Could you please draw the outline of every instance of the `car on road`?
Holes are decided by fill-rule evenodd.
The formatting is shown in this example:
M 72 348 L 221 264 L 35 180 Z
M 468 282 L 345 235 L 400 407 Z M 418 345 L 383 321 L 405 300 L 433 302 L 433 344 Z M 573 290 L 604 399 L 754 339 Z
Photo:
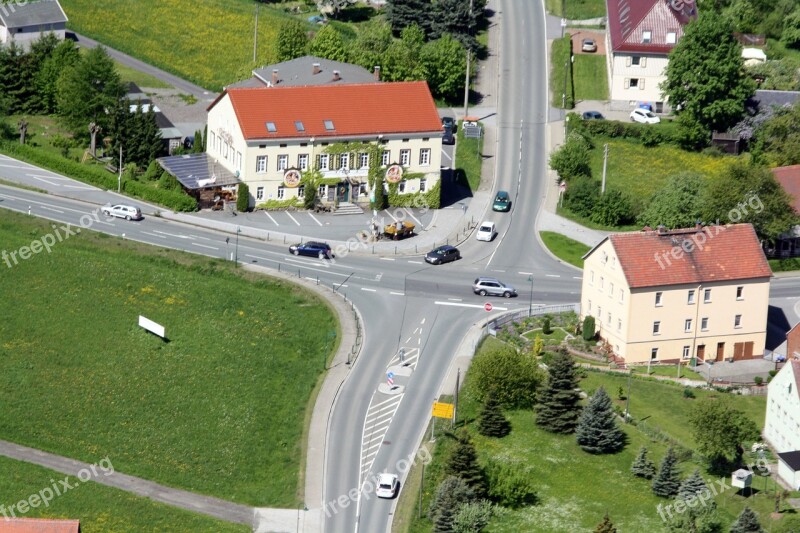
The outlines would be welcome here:
M 399 480 L 397 475 L 388 473 L 381 473 L 378 477 L 376 492 L 376 496 L 380 498 L 387 498 L 389 499 L 393 498 L 397 495 L 399 488 Z
M 582 40 L 582 46 L 581 48 L 583 52 L 597 52 L 597 44 L 595 39 L 590 38 L 586 38 Z
M 505 191 L 498 191 L 495 197 L 492 208 L 495 212 L 496 211 L 506 212 L 510 210 L 511 204 L 509 193 Z
M 497 234 L 495 224 L 496 223 L 487 221 L 481 224 L 478 229 L 476 233 L 476 239 L 479 241 L 484 241 L 488 242 L 492 241 Z
M 443 264 L 448 262 L 455 261 L 461 258 L 459 250 L 452 246 L 448 245 L 444 245 L 436 248 L 427 253 L 424 259 L 428 263 L 435 265 Z
M 445 127 L 443 131 L 442 138 L 442 144 L 449 145 L 455 145 L 455 136 L 452 128 Z
M 143 218 L 141 210 L 138 208 L 133 206 L 121 204 L 109 205 L 101 208 L 102 213 L 108 216 L 111 216 L 128 220 L 140 220 Z
M 308 242 L 290 246 L 289 249 L 290 253 L 296 255 L 302 255 L 314 257 L 321 259 L 329 258 L 329 259 L 334 257 L 330 246 L 326 243 L 320 242 L 310 241 Z
M 600 112 L 596 111 L 587 111 L 582 113 L 582 118 L 585 120 L 604 120 L 605 118 Z
M 455 132 L 456 130 L 456 123 L 454 118 L 449 116 L 444 116 L 446 117 L 442 117 L 442 125 L 445 129 L 449 128 L 451 131 Z
M 643 108 L 637 108 L 632 111 L 630 115 L 630 120 L 638 123 L 651 124 L 656 124 L 660 122 L 660 118 L 651 111 L 647 109 Z
M 497 278 L 487 277 L 479 277 L 474 280 L 473 287 L 473 292 L 482 296 L 502 296 L 506 298 L 510 298 L 517 295 L 516 289 L 512 286 L 504 283 Z

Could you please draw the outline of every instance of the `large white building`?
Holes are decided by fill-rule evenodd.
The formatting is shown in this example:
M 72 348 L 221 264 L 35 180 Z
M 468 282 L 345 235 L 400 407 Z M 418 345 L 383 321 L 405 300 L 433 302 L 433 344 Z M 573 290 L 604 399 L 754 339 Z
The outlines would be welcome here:
M 770 382 L 768 388 L 767 409 L 763 435 L 766 440 L 778 453 L 778 475 L 795 490 L 800 490 L 800 359 L 791 358 Z

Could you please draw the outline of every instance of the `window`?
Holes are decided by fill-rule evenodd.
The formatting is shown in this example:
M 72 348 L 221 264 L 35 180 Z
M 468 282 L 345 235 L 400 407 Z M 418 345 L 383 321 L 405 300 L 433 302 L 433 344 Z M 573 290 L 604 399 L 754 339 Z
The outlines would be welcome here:
M 710 303 L 711 301 L 711 289 L 705 289 L 704 292 L 704 303 Z
M 259 173 L 265 173 L 267 169 L 267 157 L 268 156 L 265 155 L 261 156 L 257 156 L 256 161 L 256 172 Z
M 655 297 L 655 306 L 659 307 L 663 305 L 663 293 L 661 292 L 656 292 Z
M 236 154 L 236 168 L 239 170 L 241 170 L 242 160 L 242 156 L 241 152 L 237 151 Z
M 430 162 L 430 160 L 431 150 L 427 148 L 425 149 L 421 149 L 420 152 L 419 165 L 422 166 L 429 166 Z
M 658 348 L 652 348 L 651 351 L 651 360 L 653 360 L 657 359 L 658 355 Z
M 305 195 L 305 185 L 300 185 L 297 190 L 297 195 L 299 198 L 303 198 Z
M 420 187 L 419 192 L 425 192 L 426 190 L 426 179 L 422 178 L 424 179 L 420 179 Z
M 634 66 L 639 66 L 641 62 L 641 57 L 639 56 L 633 56 L 631 59 L 631 64 Z
M 406 182 L 407 181 L 403 180 L 398 183 L 398 192 L 401 193 L 405 193 L 406 187 Z
M 308 154 L 299 154 L 298 156 L 298 160 L 297 164 L 298 168 L 302 171 L 307 171 L 308 169 L 308 158 L 309 158 Z
M 605 277 L 601 276 L 599 281 L 599 285 L 600 289 L 603 289 L 604 287 L 604 278 Z
M 609 297 L 613 297 L 614 287 L 613 281 L 609 287 Z
M 390 163 L 390 151 L 385 149 L 382 153 L 381 158 L 381 165 L 384 166 L 388 166 Z
M 736 315 L 735 314 L 734 327 L 737 328 L 741 328 L 742 315 L 740 314 Z
M 323 198 L 326 196 L 326 185 L 322 184 L 323 185 L 319 185 L 318 190 L 318 197 Z
M 692 319 L 686 319 L 685 322 L 684 328 L 685 332 L 691 332 L 692 326 Z
M 594 281 L 594 271 L 590 271 L 590 285 L 593 285 Z
M 690 290 L 688 291 L 687 300 L 687 304 L 692 305 L 695 303 L 695 290 Z
M 622 302 L 623 302 L 624 297 L 624 293 L 623 289 L 619 289 L 619 301 Z
M 736 299 L 739 300 L 743 300 L 743 286 L 738 286 L 736 290 Z
M 285 187 L 283 186 L 279 186 L 278 188 L 277 195 L 277 199 L 282 200 L 280 199 L 284 199 L 285 193 Z
M 369 154 L 367 153 L 360 153 L 359 156 L 359 168 L 369 168 Z
M 212 130 L 210 133 L 211 137 L 210 147 L 215 151 L 216 151 L 216 139 L 217 139 L 215 134 Z
M 404 150 L 400 150 L 400 164 L 404 166 L 408 166 L 410 163 L 410 155 L 411 151 L 408 149 L 402 149 Z
M 610 326 L 611 324 L 611 312 L 607 313 L 607 325 Z
M 602 309 L 599 305 L 598 307 L 597 315 L 598 321 L 598 322 L 600 322 L 602 318 Z M 598 323 L 598 325 L 600 325 L 602 324 Z
M 344 153 L 339 156 L 340 167 L 339 168 L 343 170 L 349 170 L 350 168 L 350 154 L 348 153 Z
M 660 321 L 654 321 L 653 324 L 653 335 L 657 335 L 660 334 Z
M 621 319 L 618 319 L 617 326 L 617 330 L 618 332 L 622 330 L 621 329 L 622 324 Z
M 683 346 L 683 351 L 682 358 L 685 359 L 689 359 L 690 355 L 690 346 Z
M 666 36 L 666 43 L 668 44 L 672 44 L 676 43 L 676 39 L 677 35 L 676 32 L 668 32 Z
M 288 167 L 288 155 L 283 154 L 285 155 L 278 155 L 277 160 L 277 170 L 280 171 L 286 170 Z
M 710 320 L 706 317 L 703 317 L 701 320 L 701 331 L 707 331 L 708 329 L 708 320 Z
M 329 154 L 320 154 L 318 160 L 319 162 L 318 166 L 320 171 L 327 171 L 330 169 L 329 165 L 330 157 L 329 159 Z
M 652 32 L 649 30 L 644 30 L 642 36 L 642 43 L 650 43 L 652 39 Z
M 264 198 L 264 187 L 257 187 L 256 192 L 256 200 L 261 202 Z

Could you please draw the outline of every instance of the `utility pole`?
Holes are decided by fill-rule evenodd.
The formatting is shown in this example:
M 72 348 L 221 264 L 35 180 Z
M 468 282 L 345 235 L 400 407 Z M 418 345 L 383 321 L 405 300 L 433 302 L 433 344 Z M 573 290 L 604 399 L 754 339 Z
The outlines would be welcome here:
M 607 164 L 608 160 L 609 146 L 607 142 L 604 146 L 604 151 L 603 168 L 602 177 L 601 194 L 604 194 L 605 190 L 606 182 Z
M 454 404 L 453 417 L 452 421 L 454 426 L 455 426 L 458 404 L 459 385 L 460 381 L 460 368 L 458 368 L 457 373 L 456 384 L 454 394 Z
M 121 191 L 121 187 L 122 167 L 122 147 L 120 142 L 120 147 L 119 151 L 120 151 L 119 158 L 119 162 L 118 183 L 118 193 L 122 192 Z
M 625 420 L 626 423 L 629 423 L 629 406 L 631 390 L 631 382 L 632 370 L 629 370 L 628 383 L 628 391 L 626 397 Z
M 468 116 L 469 94 L 471 59 L 471 50 L 468 44 L 467 48 L 466 69 L 465 78 L 464 101 L 464 117 Z M 473 0 L 470 0 L 469 11 L 469 34 L 472 35 Z
M 256 61 L 257 47 L 258 24 L 259 5 L 257 2 L 256 6 L 255 19 L 254 35 L 253 58 L 253 63 L 257 62 Z

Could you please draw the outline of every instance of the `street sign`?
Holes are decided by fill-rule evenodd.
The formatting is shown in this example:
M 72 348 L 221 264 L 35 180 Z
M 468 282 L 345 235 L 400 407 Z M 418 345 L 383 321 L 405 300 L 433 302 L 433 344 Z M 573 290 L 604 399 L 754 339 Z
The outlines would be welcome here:
M 567 186 L 566 181 L 562 181 L 561 183 L 560 181 L 559 188 L 560 192 L 562 192 L 566 191 Z
M 488 302 L 484 304 L 484 307 L 485 311 L 489 312 L 492 311 L 493 307 L 491 303 L 489 302 Z
M 452 419 L 454 412 L 454 406 L 453 404 L 438 402 L 433 402 L 432 415 L 433 417 L 446 418 Z
M 387 383 L 390 387 L 394 385 L 394 373 L 392 372 L 388 372 L 387 375 Z

